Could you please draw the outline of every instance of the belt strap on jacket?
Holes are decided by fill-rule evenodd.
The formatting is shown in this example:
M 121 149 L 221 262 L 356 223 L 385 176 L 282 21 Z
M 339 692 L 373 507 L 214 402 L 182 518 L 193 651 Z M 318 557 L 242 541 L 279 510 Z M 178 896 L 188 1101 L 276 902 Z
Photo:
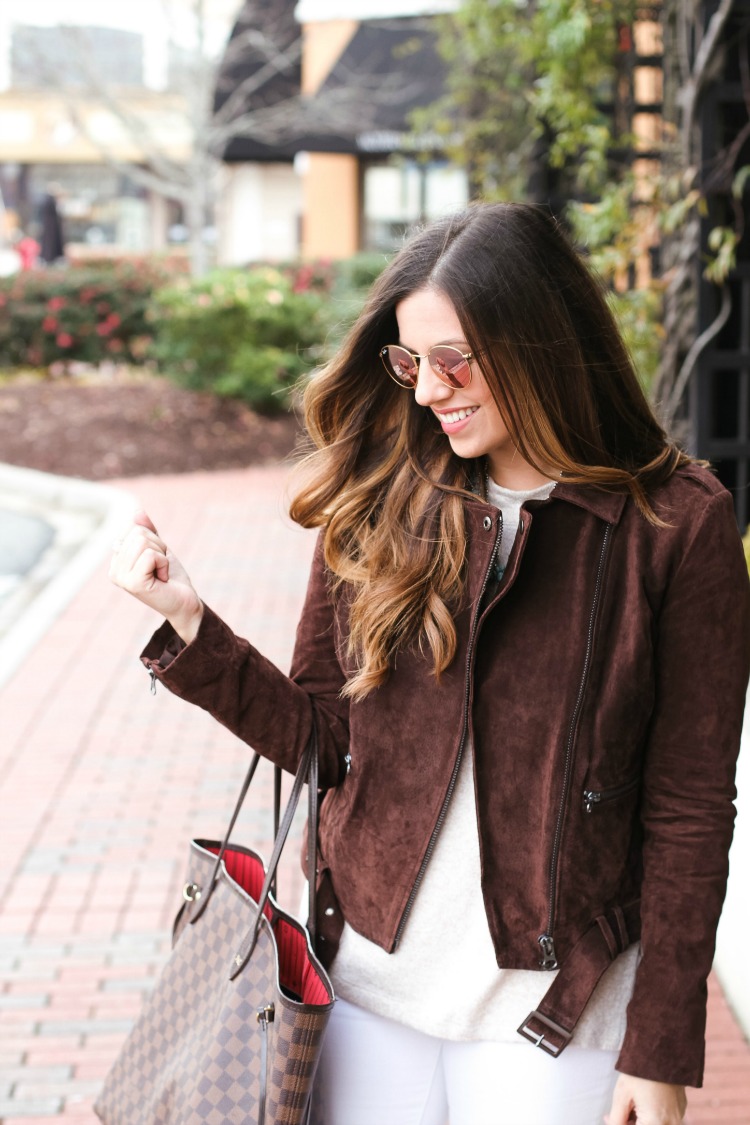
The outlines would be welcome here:
M 530 1013 L 518 1029 L 518 1033 L 554 1058 L 561 1054 L 570 1041 L 576 1026 L 601 977 L 617 956 L 640 937 L 640 900 L 623 908 L 617 907 L 598 917 L 573 948 L 559 970 L 555 979 L 541 1001 L 538 1008 Z

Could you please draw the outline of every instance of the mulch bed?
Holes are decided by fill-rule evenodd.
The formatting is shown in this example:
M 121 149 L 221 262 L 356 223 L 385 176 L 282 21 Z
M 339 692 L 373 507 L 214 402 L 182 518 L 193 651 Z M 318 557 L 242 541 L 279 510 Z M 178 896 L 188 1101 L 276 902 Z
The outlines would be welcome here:
M 299 437 L 299 423 L 292 415 L 260 416 L 238 402 L 185 390 L 163 378 L 130 370 L 116 370 L 44 379 L 24 374 L 0 383 L 0 462 L 91 480 L 104 480 L 118 477 L 224 469 L 277 462 L 291 453 Z

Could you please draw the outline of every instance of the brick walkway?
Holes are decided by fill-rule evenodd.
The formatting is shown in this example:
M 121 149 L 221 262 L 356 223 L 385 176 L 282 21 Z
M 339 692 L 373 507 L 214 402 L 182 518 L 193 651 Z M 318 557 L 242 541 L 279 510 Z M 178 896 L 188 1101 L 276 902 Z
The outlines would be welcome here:
M 93 1125 L 92 1100 L 168 949 L 168 932 L 181 889 L 187 842 L 192 834 L 220 835 L 245 768 L 247 749 L 205 715 L 160 691 L 154 700 L 136 657 L 157 619 L 108 583 L 102 567 L 0 693 L 0 800 L 3 810 L 3 861 L 0 872 L 0 1120 L 7 1125 L 32 1125 L 54 1119 Z M 287 667 L 312 547 L 312 536 L 296 528 L 283 516 L 283 471 L 263 469 L 127 482 L 178 551 L 204 598 L 282 667 Z M 716 983 L 711 981 L 707 1086 L 691 1095 L 690 1125 L 750 1124 L 750 1054 Z M 260 772 L 235 834 L 259 844 L 270 829 L 263 813 L 270 800 L 270 769 Z M 291 841 L 280 885 L 284 902 L 297 903 L 300 883 L 295 842 Z

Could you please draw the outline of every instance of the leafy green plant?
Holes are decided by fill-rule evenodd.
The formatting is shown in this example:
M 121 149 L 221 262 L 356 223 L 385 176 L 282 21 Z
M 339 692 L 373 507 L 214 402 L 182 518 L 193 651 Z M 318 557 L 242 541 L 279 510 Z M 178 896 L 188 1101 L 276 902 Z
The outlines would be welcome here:
M 440 18 L 439 49 L 448 64 L 447 92 L 440 102 L 415 116 L 416 132 L 442 134 L 448 153 L 470 170 L 473 195 L 486 199 L 509 200 L 534 198 L 566 201 L 565 214 L 578 242 L 586 249 L 593 266 L 612 290 L 611 303 L 647 387 L 658 369 L 660 353 L 661 288 L 651 280 L 635 291 L 626 282 L 649 242 L 649 229 L 656 207 L 643 207 L 637 199 L 637 187 L 627 156 L 633 145 L 628 120 L 615 111 L 615 89 L 625 76 L 632 45 L 630 26 L 636 12 L 632 0 L 540 0 L 532 6 L 513 0 L 465 0 L 456 12 Z
M 108 359 L 129 362 L 142 362 L 151 344 L 151 329 L 145 317 L 154 290 L 165 277 L 156 266 L 119 264 L 115 266 L 79 267 L 64 270 L 50 269 L 21 273 L 0 280 L 0 365 L 9 367 L 24 366 L 39 368 L 75 361 L 96 364 Z
M 340 292 L 354 292 L 368 291 L 382 272 L 388 262 L 388 257 L 382 253 L 370 252 L 362 252 L 337 263 L 335 289 Z
M 722 290 L 721 309 L 729 309 L 727 280 L 736 266 L 737 248 L 744 232 L 750 164 L 743 164 L 742 128 L 710 169 L 703 169 L 695 109 L 712 81 L 729 33 L 733 4 L 720 4 L 710 18 L 685 0 L 669 0 L 652 11 L 629 0 L 462 0 L 456 11 L 439 18 L 438 50 L 447 63 L 445 95 L 435 105 L 412 116 L 415 135 L 440 137 L 446 153 L 469 170 L 472 194 L 475 198 L 548 202 L 564 217 L 612 292 L 612 302 L 643 379 L 659 408 L 662 421 L 669 430 L 700 351 L 692 350 L 691 319 L 685 309 L 696 307 L 698 279 L 693 265 L 700 260 L 704 278 Z M 632 134 L 636 104 L 634 76 L 638 60 L 634 35 L 639 23 L 647 38 L 656 36 L 656 20 L 663 39 L 661 131 L 636 139 Z M 653 246 L 660 246 L 661 278 L 652 277 L 646 263 Z M 723 310 L 702 343 L 704 348 L 722 324 Z M 703 243 L 699 222 L 710 218 L 710 232 Z M 653 38 L 645 53 L 660 50 Z M 716 207 L 717 188 L 725 199 Z
M 0 281 L 0 367 L 45 367 L 62 362 L 82 361 L 95 364 L 111 358 L 137 364 L 155 360 L 162 371 L 187 388 L 242 399 L 255 409 L 271 412 L 289 407 L 298 379 L 328 357 L 341 334 L 358 313 L 370 286 L 387 261 L 382 255 L 359 255 L 343 262 L 289 262 L 281 266 L 257 265 L 242 269 L 221 270 L 199 280 L 169 276 L 151 262 L 126 265 L 120 263 L 29 273 Z
M 158 292 L 148 317 L 155 335 L 152 352 L 162 370 L 189 389 L 204 390 L 245 400 L 257 409 L 273 412 L 288 407 L 296 380 L 324 357 L 328 324 L 326 299 L 312 288 L 296 289 L 288 270 L 265 266 L 244 270 L 220 270 L 196 280 L 185 279 Z

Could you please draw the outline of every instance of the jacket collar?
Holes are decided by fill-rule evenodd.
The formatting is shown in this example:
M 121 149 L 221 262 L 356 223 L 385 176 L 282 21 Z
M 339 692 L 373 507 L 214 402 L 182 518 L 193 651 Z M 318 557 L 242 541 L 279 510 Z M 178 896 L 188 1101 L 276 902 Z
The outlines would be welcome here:
M 627 493 L 610 491 L 604 488 L 563 481 L 559 481 L 554 488 L 551 498 L 555 498 L 575 504 L 591 512 L 603 520 L 615 524 L 619 522 L 628 497 Z
M 622 492 L 616 492 L 595 486 L 563 481 L 558 481 L 548 500 L 533 500 L 528 503 L 534 507 L 543 505 L 554 499 L 563 500 L 583 508 L 609 523 L 617 524 L 621 517 L 628 495 Z M 474 480 L 473 486 L 480 504 L 484 502 L 479 490 L 478 482 Z

